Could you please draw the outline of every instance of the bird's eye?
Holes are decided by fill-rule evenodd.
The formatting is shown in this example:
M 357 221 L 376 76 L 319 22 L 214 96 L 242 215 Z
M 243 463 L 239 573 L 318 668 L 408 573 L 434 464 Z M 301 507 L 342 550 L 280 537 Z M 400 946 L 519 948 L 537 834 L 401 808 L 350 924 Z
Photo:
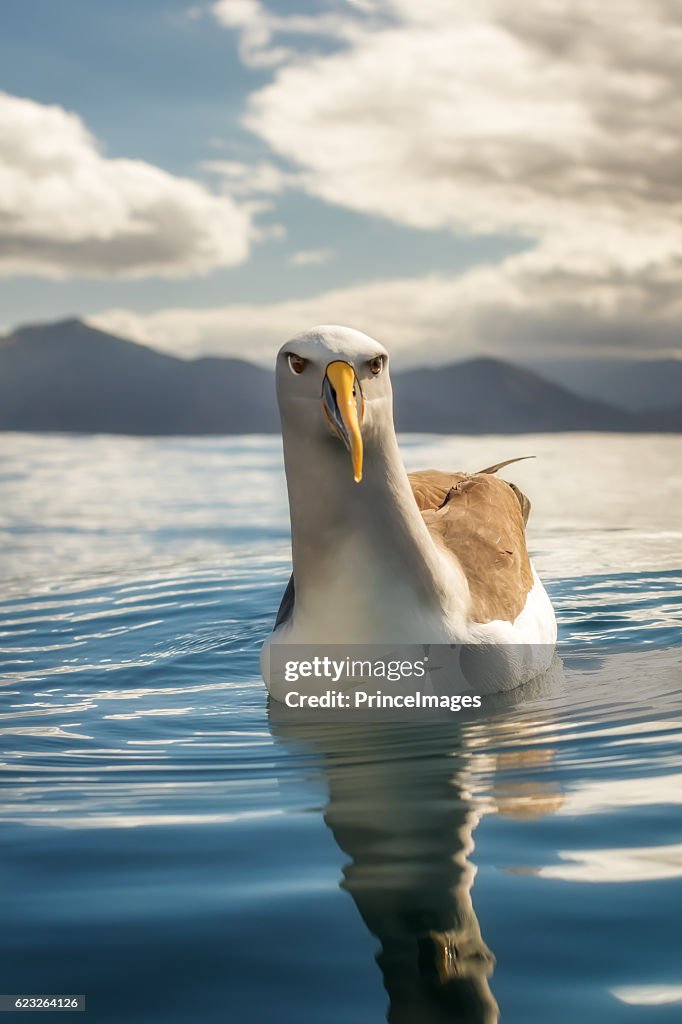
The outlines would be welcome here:
M 288 356 L 288 363 L 292 373 L 298 375 L 303 372 L 308 362 L 306 359 L 291 352 Z
M 371 373 L 376 376 L 382 372 L 384 365 L 384 356 L 377 356 L 372 359 L 368 363 Z

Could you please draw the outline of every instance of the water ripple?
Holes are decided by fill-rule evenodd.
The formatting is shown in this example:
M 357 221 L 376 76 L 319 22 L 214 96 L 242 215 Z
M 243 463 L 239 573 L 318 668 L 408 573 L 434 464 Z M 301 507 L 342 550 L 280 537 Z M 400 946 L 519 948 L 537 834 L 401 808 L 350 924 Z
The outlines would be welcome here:
M 440 1020 L 422 989 L 411 989 L 410 957 L 425 933 L 459 929 L 456 942 L 471 953 L 449 988 L 451 1018 L 474 1024 L 461 1008 L 474 990 L 484 1008 L 495 995 L 510 1020 L 627 1024 L 640 1007 L 662 1024 L 677 1021 L 680 942 L 674 913 L 681 894 L 680 806 L 682 802 L 682 572 L 675 570 L 680 534 L 628 495 L 629 482 L 612 476 L 577 508 L 569 500 L 585 458 L 585 438 L 409 440 L 414 464 L 485 465 L 530 449 L 558 461 L 573 478 L 535 500 L 533 544 L 558 612 L 563 670 L 550 682 L 501 699 L 482 717 L 435 723 L 356 724 L 294 721 L 267 703 L 257 659 L 288 575 L 287 514 L 276 443 L 270 439 L 133 441 L 31 438 L 9 466 L 0 529 L 13 543 L 0 600 L 0 817 L 3 829 L 4 924 L 0 958 L 8 977 L 4 991 L 35 991 L 37 963 L 42 991 L 86 991 L 96 1024 L 219 1023 L 228 1009 L 242 1019 L 273 1020 L 269 994 L 277 984 L 277 1022 L 326 1019 L 333 1002 L 339 1021 L 384 1019 L 386 1001 L 410 990 L 409 1021 Z M 633 444 L 646 474 L 651 471 L 641 439 L 612 439 L 610 466 L 631 465 Z M 673 442 L 655 463 L 674 466 L 680 446 Z M 521 484 L 534 495 L 539 485 L 528 475 Z M 138 1004 L 122 999 L 134 987 Z M 489 946 L 498 960 L 491 977 Z

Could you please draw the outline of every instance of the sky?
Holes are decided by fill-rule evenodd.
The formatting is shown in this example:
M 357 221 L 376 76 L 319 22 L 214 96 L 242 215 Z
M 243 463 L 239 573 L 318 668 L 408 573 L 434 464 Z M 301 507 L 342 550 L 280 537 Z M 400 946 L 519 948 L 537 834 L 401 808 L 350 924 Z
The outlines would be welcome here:
M 526 362 L 571 358 L 630 358 L 681 355 L 682 269 L 682 6 L 678 0 L 614 0 L 601 6 L 590 0 L 476 0 L 212 0 L 196 4 L 181 0 L 3 0 L 0 36 L 0 327 L 81 315 L 94 325 L 182 356 L 216 353 L 268 361 L 285 339 L 317 323 L 344 323 L 374 335 L 409 365 L 489 353 Z

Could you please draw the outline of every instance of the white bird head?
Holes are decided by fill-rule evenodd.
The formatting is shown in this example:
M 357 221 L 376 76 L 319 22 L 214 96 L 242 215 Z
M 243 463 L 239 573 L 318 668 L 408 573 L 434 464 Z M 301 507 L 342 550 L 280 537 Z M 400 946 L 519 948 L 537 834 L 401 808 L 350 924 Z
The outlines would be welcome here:
M 365 443 L 389 429 L 393 433 L 392 393 L 388 368 L 388 354 L 383 346 L 365 334 L 347 327 L 323 325 L 304 332 L 288 341 L 278 352 L 276 371 L 277 393 L 284 434 L 293 432 L 309 441 L 318 436 L 334 441 L 333 434 L 344 443 L 351 456 L 353 476 L 358 484 L 362 478 Z

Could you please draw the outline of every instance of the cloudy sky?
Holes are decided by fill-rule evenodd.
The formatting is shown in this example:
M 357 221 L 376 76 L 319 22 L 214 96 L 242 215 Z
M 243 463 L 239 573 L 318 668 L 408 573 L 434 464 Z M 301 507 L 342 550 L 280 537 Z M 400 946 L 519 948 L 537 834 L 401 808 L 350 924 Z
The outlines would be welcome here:
M 146 0 L 6 0 L 0 35 L 0 326 L 81 314 L 103 327 L 186 356 L 215 351 L 268 359 L 284 338 L 317 322 L 344 322 L 376 335 L 406 362 L 436 361 L 485 352 L 516 359 L 681 354 L 682 270 L 682 6 L 678 0 L 525 0 L 418 0 Z

